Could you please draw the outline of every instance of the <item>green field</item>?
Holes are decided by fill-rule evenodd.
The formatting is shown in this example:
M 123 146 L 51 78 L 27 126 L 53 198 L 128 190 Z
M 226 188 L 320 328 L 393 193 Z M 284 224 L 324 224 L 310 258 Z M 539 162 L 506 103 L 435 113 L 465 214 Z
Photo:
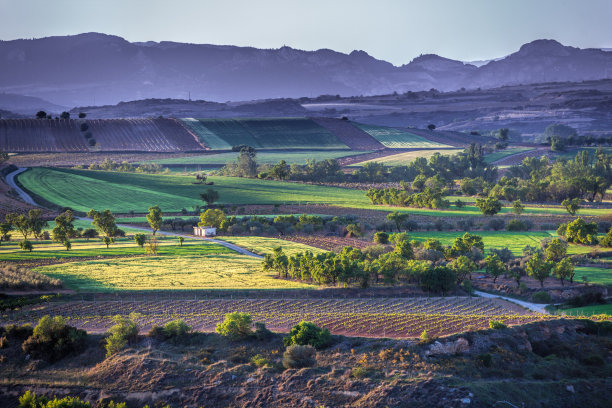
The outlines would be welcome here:
M 560 313 L 568 315 L 577 316 L 584 316 L 599 315 L 603 314 L 612 315 L 612 304 L 606 304 L 602 305 L 598 305 L 573 308 L 559 310 Z
M 491 163 L 509 156 L 527 151 L 535 149 L 527 147 L 515 147 L 513 148 L 509 148 L 491 153 L 484 156 L 484 158 L 487 163 Z
M 369 151 L 361 152 L 353 152 L 349 150 L 333 150 L 329 151 L 269 152 L 257 152 L 256 160 L 258 164 L 275 164 L 284 159 L 289 164 L 306 164 L 307 159 L 313 159 L 320 161 L 365 153 L 369 153 Z M 185 157 L 170 158 L 147 161 L 143 163 L 156 163 L 162 165 L 223 165 L 229 162 L 235 161 L 240 153 L 234 152 L 229 152 L 225 153 L 209 154 L 195 156 Z
M 589 151 L 593 155 L 597 149 L 596 147 L 582 147 L 578 148 L 567 149 L 566 151 L 560 152 L 555 153 L 555 158 L 558 159 L 563 158 L 561 159 L 571 160 L 575 158 L 576 154 L 580 151 Z M 612 154 L 612 147 L 602 147 L 603 151 L 608 154 Z
M 528 245 L 540 248 L 540 243 L 543 239 L 557 236 L 554 231 L 537 231 L 519 232 L 497 231 L 475 231 L 474 234 L 482 237 L 485 246 L 485 250 L 492 248 L 508 248 L 516 255 L 521 255 L 524 247 Z M 444 245 L 452 245 L 456 237 L 460 237 L 465 232 L 451 231 L 441 231 L 422 232 L 417 231 L 408 233 L 411 239 L 423 242 L 430 238 L 438 239 Z M 589 252 L 594 248 L 590 247 L 571 244 L 568 248 L 568 253 L 572 254 L 585 253 Z
M 59 207 L 69 207 L 77 211 L 85 212 L 92 208 L 102 210 L 107 208 L 116 213 L 144 213 L 152 205 L 158 205 L 166 212 L 180 212 L 182 208 L 191 209 L 196 205 L 203 205 L 198 195 L 210 187 L 193 183 L 195 178 L 182 175 L 158 175 L 67 169 L 34 168 L 19 175 L 18 180 L 28 191 Z M 461 216 L 481 216 L 479 210 L 470 204 L 458 209 L 453 205 L 446 210 L 425 209 L 372 205 L 363 191 L 344 188 L 265 180 L 215 176 L 208 179 L 216 184 L 212 187 L 219 192 L 220 198 L 217 204 L 231 205 L 258 204 L 318 204 L 385 211 L 397 211 L 417 214 L 446 217 Z M 532 206 L 526 205 L 525 215 L 535 215 L 566 214 L 565 209 L 558 205 L 544 206 Z M 580 215 L 609 215 L 610 209 L 585 209 L 580 210 Z M 511 214 L 511 207 L 503 207 L 501 214 Z
M 583 276 L 587 278 L 589 283 L 599 284 L 606 285 L 612 285 L 612 269 L 593 267 L 583 267 L 579 266 L 575 268 L 575 273 L 574 282 L 582 282 L 582 278 Z
M 368 160 L 351 165 L 354 166 L 361 166 L 367 163 L 374 162 L 383 163 L 384 165 L 391 166 L 406 165 L 419 157 L 423 157 L 428 159 L 436 153 L 439 153 L 443 155 L 453 155 L 463 151 L 462 149 L 424 149 L 422 150 L 410 151 Z
M 244 237 L 221 237 L 222 240 L 235 244 L 255 253 L 262 255 L 273 252 L 274 248 L 279 246 L 283 248 L 286 255 L 294 255 L 301 252 L 310 251 L 315 254 L 327 252 L 319 248 L 312 247 L 304 244 L 279 239 L 255 236 L 249 237 L 251 236 Z
M 393 128 L 369 125 L 352 122 L 352 124 L 366 132 L 376 139 L 385 146 L 391 148 L 424 148 L 451 147 L 446 145 L 428 140 L 418 135 L 408 132 Z
M 209 146 L 214 150 L 219 149 L 227 150 L 234 146 L 243 144 L 258 148 L 285 149 L 329 149 L 333 150 L 348 149 L 335 135 L 308 118 L 229 118 L 225 119 L 196 119 L 197 123 L 192 119 L 182 120 L 200 139 L 203 143 Z

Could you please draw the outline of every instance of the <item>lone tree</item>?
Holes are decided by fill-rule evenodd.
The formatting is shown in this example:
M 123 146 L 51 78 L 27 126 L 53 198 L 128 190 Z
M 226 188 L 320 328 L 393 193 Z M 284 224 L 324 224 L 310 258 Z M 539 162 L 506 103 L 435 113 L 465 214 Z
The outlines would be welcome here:
M 153 232 L 153 236 L 160 229 L 163 222 L 163 215 L 162 211 L 159 206 L 156 205 L 148 208 L 149 212 L 146 217 L 149 224 Z
M 118 229 L 116 225 L 115 217 L 109 209 L 104 210 L 103 212 L 99 212 L 93 209 L 86 213 L 88 217 L 93 218 L 92 224 L 104 235 L 103 240 L 104 243 L 108 248 L 110 244 L 114 242 L 114 237 L 119 233 Z
M 488 216 L 492 216 L 496 214 L 501 210 L 502 206 L 499 200 L 493 197 L 489 197 L 485 199 L 477 199 L 476 205 L 484 215 Z
M 284 180 L 289 177 L 290 173 L 290 169 L 285 160 L 281 160 L 280 162 L 273 167 L 271 171 L 272 175 L 275 179 L 282 180 Z
M 200 220 L 199 218 L 198 226 L 204 227 L 207 226 L 218 228 L 222 225 L 221 224 L 225 219 L 225 214 L 222 210 L 218 209 L 208 209 L 200 215 Z
M 200 194 L 201 199 L 205 202 L 206 202 L 207 206 L 210 206 L 219 199 L 219 193 L 215 190 L 210 188 L 206 190 L 206 192 Z
M 514 200 L 512 210 L 515 215 L 519 216 L 523 213 L 525 208 L 522 204 L 521 200 L 520 199 L 515 201 Z
M 33 248 L 33 246 L 31 242 L 29 240 L 25 239 L 19 243 L 20 247 L 22 250 L 32 252 Z
M 434 124 L 430 124 L 427 126 L 428 130 L 432 131 L 436 129 L 436 126 Z
M 582 201 L 580 198 L 568 199 L 570 198 L 563 200 L 561 204 L 562 204 L 570 215 L 574 216 L 582 206 L 580 205 Z
M 41 110 L 36 113 L 36 118 L 39 119 L 45 119 L 47 117 L 47 113 L 46 112 Z
M 70 113 L 66 111 L 65 111 L 61 113 L 60 118 L 63 119 L 70 119 Z
M 134 235 L 134 240 L 137 245 L 142 248 L 146 242 L 146 235 L 142 233 L 138 233 Z
M 87 114 L 83 112 L 79 112 L 78 116 L 81 120 L 82 119 L 86 118 Z
M 73 224 L 74 218 L 73 214 L 71 210 L 67 210 L 55 218 L 55 222 L 56 226 L 52 229 L 52 235 L 53 241 L 62 243 L 66 248 L 66 250 L 70 250 L 71 246 L 70 239 L 76 236 L 77 232 L 75 229 Z
M 394 222 L 399 233 L 400 231 L 401 233 L 401 225 L 407 221 L 409 217 L 408 213 L 397 212 L 393 212 L 388 214 L 387 214 L 386 218 L 390 221 Z
M 541 252 L 536 252 L 527 262 L 525 267 L 527 274 L 540 282 L 542 289 L 543 287 L 543 283 L 546 278 L 549 277 L 553 268 L 554 264 L 552 261 L 547 261 L 544 256 Z

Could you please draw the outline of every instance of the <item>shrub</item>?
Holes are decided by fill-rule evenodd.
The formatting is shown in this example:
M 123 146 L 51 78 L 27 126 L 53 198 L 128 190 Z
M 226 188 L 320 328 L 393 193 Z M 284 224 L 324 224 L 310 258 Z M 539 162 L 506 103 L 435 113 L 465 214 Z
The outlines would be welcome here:
M 374 234 L 373 241 L 374 243 L 383 244 L 388 244 L 389 242 L 389 234 L 388 234 L 385 232 L 377 232 Z
M 266 367 L 271 365 L 270 360 L 266 358 L 260 354 L 257 354 L 250 359 L 251 363 L 257 367 Z
M 106 358 L 118 352 L 124 348 L 127 344 L 136 340 L 139 331 L 135 322 L 132 319 L 132 314 L 129 319 L 118 315 L 113 318 L 116 324 L 109 329 L 108 334 L 105 340 Z
M 525 231 L 529 230 L 530 226 L 530 223 L 526 221 L 522 221 L 517 219 L 512 219 L 514 220 L 510 220 L 506 226 L 506 230 L 509 231 Z
M 325 347 L 331 343 L 331 335 L 328 329 L 324 328 L 321 328 L 310 322 L 302 321 L 293 327 L 287 336 L 282 339 L 285 346 L 298 345 L 309 345 L 317 349 L 320 349 Z
M 503 219 L 491 219 L 488 223 L 488 228 L 497 231 L 501 230 L 505 227 L 505 223 Z
M 154 326 L 150 331 L 148 335 L 159 340 L 165 340 L 169 341 L 173 343 L 177 343 L 185 340 L 192 328 L 186 324 L 183 320 L 175 320 L 168 323 L 162 327 Z
M 532 300 L 535 302 L 540 303 L 549 303 L 551 302 L 551 298 L 548 292 L 544 291 L 537 291 L 539 292 L 535 292 L 532 296 Z
M 81 398 L 68 396 L 61 398 L 54 397 L 52 400 L 43 396 L 37 397 L 35 393 L 28 390 L 23 395 L 19 397 L 19 408 L 92 408 L 91 404 L 80 399 Z M 126 403 L 115 403 L 111 401 L 107 403 L 100 403 L 96 404 L 96 407 L 101 408 L 126 408 Z
M 424 330 L 419 337 L 421 341 L 426 341 L 430 340 L 430 336 L 428 334 L 426 330 Z
M 24 340 L 32 336 L 33 332 L 33 328 L 29 324 L 25 324 L 20 326 L 13 324 L 5 326 L 4 330 L 6 337 L 12 337 L 17 339 Z
M 258 322 L 254 323 L 255 330 L 253 334 L 254 334 L 255 338 L 259 340 L 264 340 L 268 338 L 272 335 L 272 332 L 266 328 L 265 324 L 262 322 Z
M 251 327 L 252 323 L 252 319 L 250 314 L 238 312 L 234 312 L 225 315 L 225 320 L 221 323 L 217 324 L 215 331 L 224 337 L 228 337 L 232 340 L 246 339 L 252 334 Z
M 22 250 L 32 252 L 33 248 L 31 241 L 27 240 L 24 240 L 20 241 L 19 245 Z
M 507 326 L 503 323 L 499 321 L 494 320 L 490 320 L 489 323 L 489 327 L 496 330 L 503 329 L 507 328 Z
M 446 293 L 451 291 L 455 288 L 457 280 L 457 276 L 453 270 L 447 267 L 436 267 L 428 270 L 424 273 L 421 276 L 420 284 L 423 289 L 430 292 L 439 292 Z
M 22 345 L 22 350 L 33 358 L 38 359 L 43 359 L 47 361 L 52 362 L 59 360 L 73 352 L 77 352 L 83 349 L 84 347 L 87 334 L 84 330 L 80 330 L 66 324 L 64 319 L 60 316 L 52 317 L 45 314 L 39 321 L 32 334 Z
M 283 355 L 283 366 L 288 369 L 294 369 L 314 366 L 316 363 L 315 355 L 316 353 L 315 348 L 309 345 L 299 345 L 295 344 L 297 345 L 292 345 L 287 348 Z
M 492 358 L 491 354 L 487 353 L 486 354 L 482 354 L 478 355 L 477 360 L 485 367 L 491 367 L 492 363 Z

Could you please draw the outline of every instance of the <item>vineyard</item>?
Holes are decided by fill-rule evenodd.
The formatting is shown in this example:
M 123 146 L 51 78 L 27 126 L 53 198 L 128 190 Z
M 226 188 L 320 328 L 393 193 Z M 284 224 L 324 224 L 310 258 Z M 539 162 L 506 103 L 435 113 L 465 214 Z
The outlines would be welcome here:
M 453 155 L 463 151 L 458 149 L 420 149 L 401 153 L 389 155 L 382 157 L 374 158 L 352 164 L 355 166 L 361 166 L 367 163 L 376 162 L 389 166 L 406 165 L 413 161 L 417 158 L 421 157 L 429 159 L 432 156 L 437 153 L 444 155 Z
M 448 147 L 448 145 L 429 140 L 423 137 L 413 133 L 392 128 L 355 123 L 355 126 L 366 132 L 385 146 L 389 148 L 425 148 Z
M 102 332 L 112 325 L 112 316 L 138 313 L 137 321 L 143 331 L 172 320 L 181 319 L 198 331 L 212 331 L 227 313 L 239 311 L 251 314 L 254 322 L 264 322 L 267 327 L 275 331 L 285 332 L 302 320 L 310 321 L 327 328 L 333 333 L 356 336 L 400 338 L 417 337 L 426 329 L 429 335 L 440 336 L 461 332 L 466 330 L 487 328 L 491 319 L 501 321 L 507 324 L 521 324 L 545 319 L 551 317 L 537 314 L 527 314 L 519 308 L 501 300 L 479 298 L 450 297 L 446 298 L 418 298 L 398 299 L 392 298 L 358 299 L 240 299 L 170 300 L 132 301 L 88 301 L 68 303 L 52 303 L 6 313 L 2 320 L 18 323 L 35 322 L 44 315 L 63 315 L 71 325 L 94 332 Z
M 363 151 L 384 149 L 382 148 L 386 147 L 370 134 L 362 129 L 347 121 L 328 118 L 312 118 L 316 123 L 332 132 L 345 144 L 353 150 Z
M 0 119 L 0 150 L 7 152 L 62 152 L 66 151 L 77 152 L 83 152 L 88 151 L 85 138 L 81 134 L 76 121 L 60 119 L 56 120 L 24 119 Z

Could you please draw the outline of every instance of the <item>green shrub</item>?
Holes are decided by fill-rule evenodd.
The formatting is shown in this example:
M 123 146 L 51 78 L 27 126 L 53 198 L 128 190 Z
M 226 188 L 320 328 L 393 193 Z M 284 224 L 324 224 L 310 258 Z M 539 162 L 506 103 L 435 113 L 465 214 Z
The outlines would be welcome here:
M 494 320 L 490 320 L 489 323 L 489 327 L 492 329 L 498 330 L 499 329 L 504 329 L 508 327 L 503 323 L 499 321 Z
M 509 231 L 526 231 L 529 229 L 529 225 L 527 223 L 517 219 L 512 219 L 514 220 L 510 220 L 506 226 L 506 230 Z
M 265 323 L 259 322 L 255 322 L 257 323 L 254 323 L 255 330 L 253 334 L 258 340 L 264 340 L 268 338 L 272 335 L 272 332 L 266 328 Z
M 492 363 L 492 358 L 491 354 L 487 353 L 486 354 L 482 354 L 478 355 L 477 360 L 485 367 L 491 367 Z
M 176 320 L 168 323 L 164 326 L 163 331 L 167 339 L 179 339 L 184 338 L 193 329 L 182 320 Z
M 374 243 L 383 244 L 388 244 L 389 242 L 389 234 L 385 232 L 377 232 L 374 234 L 373 241 Z
M 124 348 L 129 343 L 135 341 L 138 335 L 138 328 L 135 322 L 132 319 L 132 314 L 129 319 L 121 316 L 116 316 L 113 318 L 116 324 L 109 329 L 108 334 L 105 340 L 106 358 L 118 352 Z
M 419 337 L 421 341 L 429 341 L 430 339 L 430 337 L 426 330 L 424 330 Z
M 549 294 L 545 291 L 537 291 L 539 292 L 535 292 L 532 296 L 532 300 L 535 302 L 540 303 L 549 303 L 551 302 L 551 298 Z
M 310 322 L 302 321 L 291 329 L 288 336 L 284 337 L 283 342 L 285 346 L 298 345 L 309 345 L 317 349 L 321 349 L 327 346 L 331 343 L 331 335 L 328 329 L 324 328 L 321 328 Z
M 215 331 L 224 337 L 228 337 L 233 340 L 247 339 L 252 333 L 251 329 L 252 321 L 250 314 L 238 312 L 234 312 L 225 315 L 225 320 L 221 323 L 217 324 Z
M 52 400 L 43 396 L 37 397 L 35 393 L 28 390 L 23 395 L 19 397 L 19 408 L 90 408 L 92 407 L 90 403 L 83 401 L 80 398 L 76 397 L 67 396 L 61 399 L 56 397 Z M 108 403 L 99 403 L 95 406 L 98 408 L 126 408 L 126 403 L 115 403 L 111 401 Z
M 73 352 L 77 352 L 83 349 L 87 335 L 84 330 L 80 330 L 66 324 L 64 319 L 60 316 L 52 317 L 45 315 L 39 321 L 32 334 L 22 345 L 22 350 L 35 359 L 43 359 L 47 361 L 52 362 L 59 360 Z
M 257 367 L 266 367 L 271 365 L 269 359 L 266 358 L 260 354 L 257 354 L 251 358 L 251 363 Z
M 297 345 L 292 345 L 287 348 L 283 355 L 283 366 L 288 369 L 294 369 L 314 366 L 316 363 L 315 355 L 316 353 L 315 349 L 309 345 L 299 345 L 295 344 Z
M 364 378 L 368 375 L 370 370 L 369 370 L 367 366 L 363 365 L 359 365 L 361 366 L 354 367 L 351 371 L 351 376 L 354 378 L 360 379 Z
M 31 325 L 25 324 L 20 326 L 13 324 L 6 326 L 4 330 L 7 337 L 11 337 L 16 338 L 21 340 L 25 340 L 30 337 L 33 333 L 33 329 Z

